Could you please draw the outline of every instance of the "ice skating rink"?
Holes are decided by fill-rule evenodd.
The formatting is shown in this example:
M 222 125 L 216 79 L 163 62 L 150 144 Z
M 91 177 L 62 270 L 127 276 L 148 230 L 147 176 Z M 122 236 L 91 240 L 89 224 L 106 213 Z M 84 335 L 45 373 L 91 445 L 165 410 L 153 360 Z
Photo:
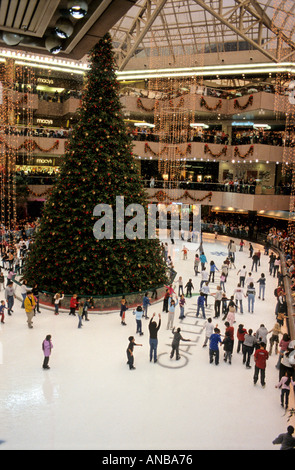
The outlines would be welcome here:
M 13 315 L 5 317 L 5 324 L 1 326 L 1 388 L 0 392 L 1 410 L 1 450 L 141 450 L 279 450 L 271 441 L 280 433 L 286 431 L 288 416 L 280 406 L 280 391 L 274 387 L 278 383 L 277 356 L 273 353 L 268 360 L 266 372 L 266 387 L 262 388 L 259 382 L 253 386 L 254 363 L 251 358 L 252 369 L 246 369 L 242 362 L 242 355 L 236 352 L 237 341 L 236 336 L 232 364 L 224 363 L 222 350 L 219 365 L 210 364 L 208 347 L 203 349 L 204 331 L 204 320 L 195 318 L 197 295 L 186 302 L 184 321 L 179 320 L 179 305 L 176 310 L 174 326 L 181 326 L 183 337 L 191 339 L 191 343 L 182 343 L 179 361 L 169 359 L 172 335 L 166 328 L 167 314 L 162 314 L 162 325 L 158 335 L 158 363 L 149 362 L 148 320 L 143 320 L 143 336 L 136 335 L 136 321 L 131 309 L 127 311 L 126 326 L 121 326 L 119 312 L 89 315 L 90 320 L 78 329 L 78 319 L 63 311 L 56 317 L 52 311 L 44 309 L 34 317 L 34 329 L 28 329 L 24 310 L 20 308 L 20 302 L 16 300 Z M 256 282 L 262 272 L 266 274 L 266 301 L 256 299 L 254 315 L 248 313 L 246 297 L 244 301 L 244 314 L 236 313 L 235 334 L 240 323 L 255 332 L 262 322 L 270 331 L 275 323 L 275 298 L 273 293 L 278 281 L 268 275 L 268 258 L 262 251 L 261 265 L 253 276 Z M 195 276 L 193 267 L 196 245 L 177 241 L 174 245 L 168 245 L 178 275 L 182 276 L 185 284 L 190 277 L 198 294 L 201 275 Z M 227 254 L 228 237 L 219 236 L 216 242 L 213 236 L 204 234 L 204 250 L 209 263 L 213 259 L 219 269 Z M 247 242 L 243 252 L 236 252 L 236 269 L 230 269 L 225 292 L 231 296 L 238 282 L 237 270 L 245 263 L 249 272 L 252 264 Z M 49 364 L 50 370 L 42 370 L 43 353 L 40 346 L 47 334 L 51 334 L 54 347 Z M 134 350 L 136 370 L 130 371 L 125 361 L 129 335 L 134 335 L 137 343 L 143 343 Z M 149 307 L 149 315 L 162 312 L 162 300 Z M 214 297 L 210 297 L 206 315 L 213 317 Z M 188 259 L 183 261 L 181 251 L 184 244 L 189 248 Z M 210 283 L 210 291 L 215 293 L 220 273 L 216 274 L 215 284 Z M 222 334 L 226 330 L 221 316 L 217 322 Z M 293 402 L 293 390 L 289 398 Z M 0 299 L 5 299 L 3 290 Z

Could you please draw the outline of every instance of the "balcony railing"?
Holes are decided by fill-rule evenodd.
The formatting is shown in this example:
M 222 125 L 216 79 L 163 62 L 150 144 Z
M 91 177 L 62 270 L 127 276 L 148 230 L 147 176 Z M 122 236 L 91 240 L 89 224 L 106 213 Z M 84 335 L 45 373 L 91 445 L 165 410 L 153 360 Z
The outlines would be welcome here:
M 229 182 L 218 183 L 202 182 L 171 181 L 158 180 L 151 182 L 151 180 L 143 180 L 144 186 L 145 188 L 158 189 L 176 189 L 189 190 L 217 192 L 225 192 L 264 195 L 291 195 L 291 186 L 271 186 L 253 183 L 249 183 L 229 184 Z

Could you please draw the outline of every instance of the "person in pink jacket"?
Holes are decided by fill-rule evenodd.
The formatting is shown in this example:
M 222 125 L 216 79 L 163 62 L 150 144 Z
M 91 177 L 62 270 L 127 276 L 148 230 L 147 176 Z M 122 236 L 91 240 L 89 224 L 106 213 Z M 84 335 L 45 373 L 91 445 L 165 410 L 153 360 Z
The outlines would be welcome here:
M 48 367 L 49 359 L 53 345 L 51 339 L 51 335 L 47 335 L 45 339 L 42 343 L 42 349 L 44 354 L 43 369 L 50 369 L 49 365 Z

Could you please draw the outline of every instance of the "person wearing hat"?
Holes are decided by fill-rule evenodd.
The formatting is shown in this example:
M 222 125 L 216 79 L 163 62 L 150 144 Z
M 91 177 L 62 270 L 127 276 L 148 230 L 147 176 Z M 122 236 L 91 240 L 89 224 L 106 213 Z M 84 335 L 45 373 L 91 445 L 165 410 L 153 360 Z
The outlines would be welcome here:
M 24 303 L 24 305 L 27 317 L 28 326 L 29 328 L 33 328 L 32 324 L 32 320 L 34 315 L 34 311 L 36 304 L 35 298 L 34 297 L 32 291 L 28 291 Z
M 138 306 L 133 312 L 133 313 L 135 316 L 137 327 L 136 333 L 138 333 L 141 335 L 143 335 L 142 328 L 142 317 L 144 314 L 144 312 L 141 306 Z
M 295 448 L 295 438 L 292 436 L 294 432 L 294 427 L 290 425 L 290 426 L 287 427 L 287 432 L 285 433 L 279 434 L 279 436 L 273 440 L 275 441 L 271 442 L 275 445 L 277 444 L 281 444 L 280 450 L 291 450 Z

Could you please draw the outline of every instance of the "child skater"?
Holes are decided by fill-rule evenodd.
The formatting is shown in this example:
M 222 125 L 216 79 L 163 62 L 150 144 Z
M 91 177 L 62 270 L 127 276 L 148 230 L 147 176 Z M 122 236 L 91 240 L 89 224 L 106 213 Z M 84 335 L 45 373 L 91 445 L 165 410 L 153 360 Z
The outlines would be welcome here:
M 44 354 L 43 369 L 50 369 L 49 365 L 48 367 L 49 359 L 53 345 L 51 339 L 51 335 L 47 335 L 45 339 L 42 343 L 42 349 Z
M 5 302 L 6 301 L 2 300 L 0 306 L 0 311 L 1 323 L 5 324 L 3 323 L 5 323 L 4 320 L 4 311 L 7 307 L 5 306 Z
M 176 360 L 178 360 L 180 359 L 179 350 L 179 346 L 180 340 L 185 341 L 192 341 L 189 339 L 185 339 L 180 335 L 181 328 L 177 328 L 176 333 L 174 328 L 173 326 L 172 332 L 174 336 L 172 343 L 172 348 L 170 356 L 171 360 L 172 359 L 174 355 L 175 352 L 176 354 Z
M 129 340 L 129 345 L 128 345 L 126 353 L 127 353 L 127 360 L 128 358 L 127 364 L 129 365 L 129 369 L 131 370 L 135 370 L 134 363 L 134 357 L 133 352 L 134 346 L 142 346 L 142 344 L 139 344 L 135 343 L 135 340 L 133 336 L 131 336 L 127 339 Z
M 56 293 L 54 297 L 55 314 L 56 315 L 60 314 L 59 313 L 59 310 L 60 302 L 63 300 L 64 296 L 63 294 L 61 297 L 59 293 Z

